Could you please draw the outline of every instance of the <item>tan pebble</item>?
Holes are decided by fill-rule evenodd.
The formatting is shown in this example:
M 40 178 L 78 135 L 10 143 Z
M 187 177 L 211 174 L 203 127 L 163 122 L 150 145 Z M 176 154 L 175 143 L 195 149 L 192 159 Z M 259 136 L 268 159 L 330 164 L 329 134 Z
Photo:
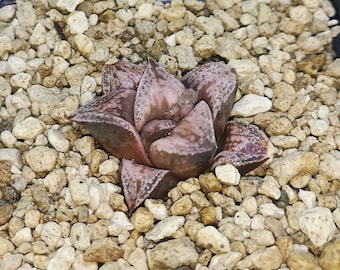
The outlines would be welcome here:
M 292 269 L 300 269 L 317 270 L 321 270 L 321 268 L 318 264 L 317 260 L 314 256 L 314 255 L 308 252 L 293 252 L 289 254 L 289 255 L 286 262 L 289 268 Z
M 88 165 L 89 165 L 91 172 L 97 172 L 101 163 L 106 160 L 107 160 L 108 156 L 103 150 L 99 149 L 96 149 L 86 156 L 85 160 Z
M 151 213 L 148 209 L 144 207 L 140 207 L 135 211 L 131 217 L 131 221 L 136 231 L 137 230 L 139 232 L 145 232 L 149 231 L 152 226 L 154 222 L 154 219 Z
M 284 261 L 286 261 L 286 260 L 288 256 L 293 250 L 293 239 L 289 236 L 279 236 L 276 240 L 276 245 L 279 249 L 281 254 Z
M 83 256 L 84 261 L 87 262 L 98 262 L 103 263 L 117 260 L 123 256 L 124 252 L 124 250 L 119 247 L 118 246 L 116 242 L 111 238 L 103 238 L 105 239 L 100 239 L 93 241 L 91 245 L 86 250 Z
M 211 225 L 215 223 L 216 221 L 216 215 L 215 208 L 213 206 L 210 206 L 203 208 L 200 213 L 200 216 L 203 224 L 206 225 Z
M 172 215 L 186 215 L 190 213 L 192 206 L 192 202 L 189 195 L 185 195 L 173 203 L 173 204 L 170 209 L 171 216 Z
M 199 182 L 203 191 L 203 192 L 207 193 L 212 192 L 220 192 L 222 189 L 222 185 L 221 183 L 216 177 L 213 173 L 208 173 L 204 174 L 201 174 L 199 177 Z
M 323 250 L 319 259 L 319 263 L 323 270 L 331 270 L 336 269 L 339 267 L 340 263 L 340 239 L 338 239 L 333 242 L 326 245 Z
M 187 237 L 179 237 L 181 238 L 174 239 L 159 243 L 154 248 L 146 250 L 147 259 L 149 268 L 153 270 L 160 269 L 176 269 L 182 266 L 191 266 L 193 269 L 197 263 L 197 261 L 199 256 L 194 246 L 194 243 Z
M 125 212 L 129 211 L 128 210 L 126 203 L 125 205 L 124 197 L 123 195 L 116 193 L 111 193 L 110 196 L 109 203 L 113 210 L 117 210 Z
M 201 191 L 196 191 L 190 194 L 190 198 L 192 201 L 194 206 L 201 208 L 209 206 L 210 204 L 208 200 Z

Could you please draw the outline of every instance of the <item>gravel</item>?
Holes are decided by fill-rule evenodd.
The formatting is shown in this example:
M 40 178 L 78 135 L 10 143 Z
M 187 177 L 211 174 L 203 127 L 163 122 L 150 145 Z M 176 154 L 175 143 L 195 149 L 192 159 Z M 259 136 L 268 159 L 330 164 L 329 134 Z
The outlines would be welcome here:
M 128 270 L 167 269 L 335 269 L 340 263 L 340 118 L 340 59 L 336 59 L 330 43 L 340 30 L 334 17 L 335 11 L 328 0 L 274 1 L 207 0 L 161 1 L 128 0 L 88 1 L 19 1 L 15 4 L 4 6 L 0 11 L 0 269 L 34 269 L 121 269 Z M 179 182 L 164 200 L 147 199 L 130 217 L 117 178 L 120 161 L 102 150 L 85 129 L 65 118 L 101 93 L 101 65 L 122 58 L 134 63 L 144 63 L 149 55 L 178 76 L 206 61 L 225 60 L 237 71 L 239 83 L 237 98 L 231 115 L 241 121 L 255 124 L 265 131 L 274 146 L 274 157 L 242 178 L 236 169 L 229 165 L 218 166 L 215 171 Z

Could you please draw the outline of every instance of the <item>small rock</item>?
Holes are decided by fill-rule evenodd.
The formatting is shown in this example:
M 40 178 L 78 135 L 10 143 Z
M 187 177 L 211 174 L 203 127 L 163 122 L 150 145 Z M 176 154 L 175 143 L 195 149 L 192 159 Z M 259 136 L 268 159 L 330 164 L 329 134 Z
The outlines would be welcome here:
M 146 255 L 143 249 L 142 249 L 138 247 L 132 251 L 127 259 L 128 262 L 138 270 L 146 270 L 150 269 L 148 268 Z
M 77 11 L 69 16 L 67 20 L 67 24 L 70 28 L 70 32 L 73 34 L 82 34 L 86 31 L 88 30 L 89 25 L 88 20 L 84 12 L 82 11 Z
M 51 171 L 54 169 L 57 162 L 58 155 L 56 150 L 53 149 L 45 146 L 38 146 L 31 149 L 27 152 L 25 154 L 25 158 L 27 162 L 31 169 L 35 172 L 46 172 Z
M 255 115 L 262 112 L 266 112 L 270 110 L 272 106 L 272 103 L 270 99 L 256 95 L 252 94 L 248 94 L 244 96 L 243 96 L 239 101 L 235 103 L 231 112 L 231 116 L 236 116 L 247 117 Z
M 69 148 L 70 143 L 69 142 L 65 137 L 65 135 L 61 132 L 57 130 L 53 129 L 49 129 L 47 132 L 47 137 L 49 142 L 57 151 L 62 152 L 66 152 Z
M 207 173 L 205 174 L 201 174 L 199 177 L 199 183 L 202 189 L 205 193 L 216 192 L 220 192 L 222 189 L 222 185 L 221 183 L 216 177 L 213 173 Z
M 230 250 L 230 244 L 228 238 L 225 236 L 214 227 L 212 226 L 206 226 L 198 231 L 195 237 L 195 240 L 196 244 L 200 246 L 208 249 L 212 252 L 216 254 L 218 254 L 231 251 Z
M 322 269 L 327 270 L 337 269 L 337 268 L 340 264 L 340 240 L 338 239 L 333 242 L 326 245 L 323 250 L 320 257 L 319 258 L 319 263 L 322 268 Z
M 158 200 L 151 199 L 147 199 L 144 203 L 145 207 L 150 211 L 154 219 L 159 220 L 163 220 L 168 217 L 167 209 L 165 204 Z
M 92 51 L 93 51 L 94 47 L 94 45 L 90 38 L 85 35 L 81 33 L 82 34 L 76 34 L 74 37 L 74 41 L 80 53 L 85 56 L 89 56 Z
M 185 219 L 183 216 L 172 216 L 158 222 L 155 226 L 154 226 L 145 234 L 145 238 L 152 241 L 157 242 L 165 238 L 169 237 L 178 230 L 178 228 L 184 225 Z
M 289 11 L 289 15 L 293 20 L 298 22 L 302 24 L 306 24 L 311 22 L 313 18 L 313 17 L 308 8 L 302 5 L 297 5 L 299 6 L 290 7 Z
M 50 193 L 60 193 L 65 186 L 66 186 L 67 182 L 65 170 L 60 168 L 57 168 L 52 171 L 45 177 L 43 181 L 49 192 Z
M 3 257 L 6 253 L 10 253 L 14 250 L 14 246 L 12 242 L 4 237 L 2 236 L 0 236 L 0 256 Z
M 223 34 L 224 30 L 223 26 L 221 22 L 221 21 L 214 17 L 199 16 L 195 22 L 195 24 L 196 26 L 207 34 L 213 36 L 220 36 Z
M 14 125 L 13 130 L 13 134 L 17 139 L 30 140 L 34 140 L 38 135 L 43 133 L 45 131 L 45 127 L 44 123 L 40 120 L 36 118 L 32 117 L 29 117 L 25 119 L 25 120 Z
M 197 261 L 199 256 L 193 244 L 188 237 L 183 237 L 171 240 L 157 244 L 153 249 L 147 249 L 146 253 L 148 264 L 151 270 L 162 269 L 174 269 L 178 268 L 182 266 L 191 266 L 193 269 L 197 263 Z
M 189 214 L 191 210 L 192 206 L 192 202 L 189 195 L 185 195 L 173 203 L 173 204 L 170 209 L 170 213 L 175 216 L 181 216 Z
M 211 225 L 215 223 L 216 221 L 216 214 L 215 207 L 211 206 L 210 206 L 203 208 L 200 212 L 200 216 L 201 220 L 204 225 Z
M 120 227 L 130 231 L 131 230 L 135 229 L 134 228 L 133 224 L 131 223 L 129 219 L 126 215 L 126 214 L 120 211 L 115 211 L 113 214 L 113 215 L 110 220 L 110 222 L 119 226 Z
M 327 176 L 330 179 L 340 179 L 340 170 L 338 169 L 340 165 L 340 159 L 338 159 L 334 156 L 333 155 L 328 153 L 324 153 L 322 157 L 323 157 L 323 161 L 322 159 L 319 166 L 319 170 L 320 174 Z M 1 160 L 1 156 L 0 158 Z
M 300 189 L 298 193 L 298 197 L 303 201 L 307 208 L 311 208 L 315 207 L 316 203 L 316 196 L 314 192 L 310 191 L 306 191 L 302 189 Z
M 239 40 L 228 37 L 218 37 L 216 40 L 216 46 L 215 50 L 216 54 L 228 60 L 231 59 L 235 59 L 246 58 L 246 56 L 250 53 L 246 49 L 242 47 L 242 43 Z
M 33 239 L 31 229 L 27 227 L 24 227 L 16 232 L 14 236 L 11 240 L 14 245 L 19 246 L 25 242 L 31 242 Z
M 240 252 L 236 251 L 232 251 L 224 254 L 218 254 L 213 256 L 210 261 L 209 265 L 209 269 L 214 270 L 218 270 L 233 269 L 236 265 L 241 259 L 242 258 L 242 254 Z
M 150 20 L 152 16 L 153 12 L 153 5 L 149 3 L 144 3 L 139 6 L 137 11 L 134 15 L 135 20 L 136 19 L 145 20 Z
M 299 144 L 299 140 L 295 137 L 293 136 L 277 135 L 279 136 L 271 136 L 270 139 L 271 143 L 276 146 L 282 148 L 286 149 L 291 148 L 297 148 Z
M 328 125 L 326 121 L 322 119 L 311 119 L 307 121 L 310 128 L 311 134 L 315 136 L 321 136 L 326 134 L 328 129 Z
M 277 182 L 274 178 L 270 177 L 265 177 L 264 181 L 263 182 L 258 189 L 258 193 L 265 195 L 270 198 L 272 198 L 276 200 L 280 198 L 281 194 L 278 183 Z
M 240 210 L 236 212 L 233 219 L 234 223 L 244 229 L 249 227 L 251 223 L 251 219 L 245 211 L 241 210 Z
M 314 175 L 318 170 L 319 160 L 318 155 L 312 152 L 293 152 L 282 157 L 272 162 L 271 167 L 273 170 L 273 175 L 279 182 L 280 186 L 284 186 L 290 181 L 297 177 L 300 177 L 304 175 Z
M 61 238 L 62 237 L 60 225 L 55 222 L 46 222 L 48 223 L 41 224 L 40 231 L 40 236 L 41 240 L 45 242 L 49 247 L 49 248 L 54 249 Z
M 340 59 L 338 58 L 336 58 L 335 60 L 328 65 L 326 69 L 325 74 L 331 77 L 339 78 L 340 76 Z M 1 56 L 1 52 L 0 54 Z
M 25 71 L 27 67 L 25 61 L 20 57 L 12 55 L 10 55 L 7 61 L 8 72 L 14 74 L 20 73 Z
M 23 164 L 22 162 L 20 153 L 18 149 L 12 148 L 4 148 L 0 149 L 0 161 L 7 161 L 11 162 L 11 164 L 16 166 L 18 168 L 22 168 Z
M 244 229 L 237 225 L 233 223 L 226 222 L 219 227 L 219 231 L 223 233 L 231 242 L 236 241 L 244 241 L 245 237 L 245 233 Z
M 316 247 L 320 247 L 327 243 L 327 242 L 331 240 L 336 230 L 336 227 L 332 215 L 331 211 L 327 208 L 321 207 L 316 207 L 311 209 L 308 209 L 299 216 L 299 225 L 302 232 L 304 232 Z M 322 228 L 322 230 L 319 229 Z
M 87 262 L 96 262 L 103 263 L 117 260 L 123 256 L 124 252 L 124 250 L 119 247 L 118 246 L 116 242 L 114 242 L 112 238 L 102 238 L 104 239 L 99 239 L 92 242 L 91 244 L 86 250 L 83 256 L 84 261 Z
M 89 187 L 87 183 L 79 176 L 78 176 L 69 181 L 69 185 L 68 183 L 70 193 L 72 200 L 73 204 L 77 206 L 78 205 L 84 205 L 89 203 L 90 201 Z
M 195 46 L 195 54 L 200 57 L 204 58 L 208 58 L 214 55 L 216 46 L 215 38 L 213 36 L 209 35 L 204 35 L 198 40 L 197 41 L 194 46 Z
M 45 43 L 46 41 L 46 30 L 43 24 L 39 23 L 37 23 L 34 28 L 31 36 L 30 37 L 29 41 L 32 45 L 37 46 Z
M 91 236 L 90 231 L 87 225 L 83 223 L 76 223 L 72 225 L 72 226 L 70 234 L 70 240 L 73 246 L 78 250 L 83 250 L 87 249 L 90 245 L 91 241 Z
M 216 167 L 215 169 L 215 173 L 218 180 L 220 180 L 222 184 L 231 185 L 238 185 L 240 180 L 241 176 L 239 172 L 235 167 L 230 164 L 224 164 L 226 165 L 221 165 Z
M 65 10 L 69 12 L 70 12 L 74 11 L 79 4 L 85 1 L 83 0 L 81 0 L 69 1 L 58 0 L 54 2 L 57 8 L 62 9 L 60 10 Z
M 99 173 L 103 175 L 116 175 L 118 171 L 119 167 L 119 165 L 116 160 L 110 159 L 108 160 L 106 160 L 100 164 L 99 169 Z
M 0 262 L 0 269 L 13 270 L 19 269 L 22 263 L 24 255 L 20 254 L 14 254 L 9 253 L 5 254 Z
M 272 203 L 264 203 L 259 206 L 259 211 L 263 216 L 268 217 L 280 218 L 283 217 L 285 212 L 284 209 L 280 208 L 279 208 Z
M 46 269 L 49 270 L 68 270 L 74 262 L 75 260 L 75 250 L 73 247 L 69 246 L 62 246 L 55 252 L 49 261 Z
M 41 212 L 45 212 L 49 209 L 50 205 L 50 200 L 47 192 L 44 185 L 39 183 L 35 184 L 30 187 L 31 190 L 34 203 L 36 204 L 38 208 Z
M 287 266 L 291 269 L 304 269 L 317 270 L 321 270 L 321 269 L 316 258 L 311 253 L 307 252 L 294 252 L 290 253 L 287 259 Z
M 259 73 L 260 69 L 258 65 L 251 61 L 246 59 L 231 59 L 228 63 L 231 67 L 235 69 L 238 76 L 238 79 L 240 83 L 248 80 L 253 78 Z
M 77 139 L 74 143 L 76 150 L 80 152 L 81 153 L 83 157 L 85 157 L 95 149 L 95 142 L 92 136 L 84 136 L 84 137 Z
M 16 88 L 20 88 L 27 89 L 31 83 L 32 79 L 32 75 L 28 73 L 21 72 L 16 74 L 15 74 L 11 77 L 10 82 L 12 86 Z
M 271 246 L 275 243 L 275 239 L 272 232 L 264 229 L 261 229 L 257 230 L 252 230 L 250 233 L 250 238 L 255 240 L 258 245 L 263 246 Z
M 137 230 L 139 232 L 145 232 L 149 231 L 154 222 L 153 216 L 152 215 L 148 209 L 144 207 L 140 207 L 135 211 L 131 217 L 131 221 L 136 231 Z
M 172 56 L 177 58 L 178 62 L 178 66 L 180 70 L 190 70 L 197 66 L 197 61 L 194 55 L 194 53 L 192 47 L 180 45 L 178 46 L 169 48 L 169 54 Z
M 276 246 L 272 246 L 264 249 L 254 251 L 249 257 L 252 262 L 252 264 L 254 268 L 266 270 L 270 270 L 279 269 L 282 263 L 282 258 L 281 254 L 279 250 Z M 298 268 L 296 269 L 300 269 L 302 268 Z
M 0 200 L 0 226 L 6 224 L 11 219 L 13 212 L 13 207 L 9 202 L 4 200 Z

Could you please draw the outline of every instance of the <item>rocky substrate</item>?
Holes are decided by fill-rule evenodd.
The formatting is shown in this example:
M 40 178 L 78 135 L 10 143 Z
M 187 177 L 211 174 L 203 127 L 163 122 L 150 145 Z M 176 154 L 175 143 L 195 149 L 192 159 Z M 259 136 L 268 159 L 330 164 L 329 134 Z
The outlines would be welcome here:
M 57 269 L 122 269 L 126 270 L 167 269 L 309 269 L 335 270 L 340 264 L 340 93 L 340 59 L 334 59 L 330 40 L 340 31 L 336 21 L 330 19 L 335 10 L 327 0 L 241 0 L 174 1 L 167 3 L 151 0 L 81 1 L 42 0 L 26 1 L 18 0 L 16 4 L 0 8 L 0 140 L 0 270 Z M 242 178 L 232 166 L 222 166 L 211 172 L 179 182 L 164 201 L 149 199 L 129 217 L 117 178 L 119 160 L 102 150 L 86 130 L 65 118 L 79 107 L 101 94 L 101 66 L 122 58 L 134 63 L 144 63 L 150 55 L 178 76 L 204 62 L 223 60 L 235 68 L 239 79 L 238 98 L 231 115 L 242 121 L 255 124 L 266 132 L 275 148 L 274 158 Z

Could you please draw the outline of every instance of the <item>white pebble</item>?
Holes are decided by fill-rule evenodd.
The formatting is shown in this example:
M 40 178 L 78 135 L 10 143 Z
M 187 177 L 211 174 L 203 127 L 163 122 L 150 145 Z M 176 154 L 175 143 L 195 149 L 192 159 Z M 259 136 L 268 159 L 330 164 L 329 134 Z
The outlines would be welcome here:
M 211 259 L 209 265 L 209 269 L 214 270 L 234 269 L 237 263 L 241 260 L 242 256 L 242 255 L 240 252 L 236 251 L 232 251 L 227 253 L 214 255 Z
M 280 208 L 279 208 L 272 203 L 265 203 L 259 206 L 259 211 L 263 216 L 268 217 L 280 218 L 284 216 L 284 209 Z
M 137 11 L 134 16 L 135 19 L 146 20 L 152 19 L 151 18 L 153 13 L 153 5 L 150 3 L 144 3 L 139 6 Z
M 89 17 L 88 22 L 89 20 L 89 25 L 93 26 L 97 24 L 98 22 L 98 15 L 96 14 L 91 14 Z
M 82 11 L 78 11 L 69 16 L 67 20 L 67 24 L 68 24 L 70 28 L 70 32 L 73 34 L 81 34 L 88 30 L 89 24 L 88 20 L 84 12 Z
M 200 246 L 208 249 L 212 252 L 216 254 L 218 254 L 225 253 L 230 251 L 230 244 L 228 238 L 225 236 L 213 226 L 206 226 L 198 231 L 195 237 L 195 240 L 196 244 Z
M 22 243 L 27 242 L 31 242 L 33 239 L 31 231 L 31 229 L 27 227 L 25 227 L 19 230 L 15 233 L 14 237 L 11 238 L 11 240 L 16 246 L 20 246 Z
M 34 28 L 29 40 L 30 44 L 37 46 L 45 43 L 46 41 L 46 30 L 44 26 L 40 23 L 37 23 L 35 27 Z
M 250 217 L 252 217 L 257 214 L 257 202 L 254 196 L 246 196 L 241 203 L 241 205 Z
M 320 247 L 322 246 L 331 240 L 336 230 L 336 227 L 334 223 L 331 211 L 327 208 L 323 207 L 314 207 L 316 208 L 309 209 L 302 213 L 299 217 L 299 224 L 301 231 L 305 233 L 316 247 Z
M 47 266 L 46 270 L 66 270 L 70 269 L 71 266 L 75 260 L 75 250 L 73 247 L 69 246 L 63 246 L 56 251 L 50 259 Z
M 119 164 L 115 160 L 111 159 L 107 160 L 106 160 L 100 164 L 99 169 L 99 173 L 103 175 L 113 175 L 117 172 L 119 168 Z
M 311 119 L 307 121 L 310 128 L 311 134 L 315 136 L 320 136 L 325 135 L 328 129 L 328 125 L 326 121 L 321 119 Z
M 245 211 L 241 210 L 240 210 L 236 212 L 233 219 L 234 223 L 244 229 L 248 228 L 249 227 L 251 223 L 251 219 Z
M 57 168 L 52 171 L 44 178 L 43 182 L 44 184 L 47 188 L 50 193 L 52 193 L 52 194 L 61 192 L 64 187 L 65 187 L 67 183 L 66 174 L 64 170 L 60 168 Z
M 221 184 L 234 185 L 238 185 L 240 180 L 241 176 L 237 168 L 230 164 L 224 164 L 226 165 L 221 165 L 216 167 L 215 170 L 215 174 L 218 179 L 223 183 Z
M 69 188 L 70 194 L 72 198 L 73 204 L 77 206 L 82 205 L 88 204 L 90 201 L 90 197 L 88 184 L 79 176 L 77 176 L 69 181 Z
M 98 208 L 95 213 L 96 216 L 100 219 L 109 220 L 113 215 L 113 210 L 110 205 L 108 201 L 103 201 L 105 202 L 101 202 Z
M 40 134 L 42 134 L 45 130 L 45 124 L 40 120 L 36 118 L 32 117 L 29 117 L 25 119 L 25 120 L 14 125 L 13 130 L 13 135 L 18 139 L 29 140 L 33 140 Z
M 151 199 L 147 199 L 144 203 L 145 207 L 150 211 L 154 219 L 158 220 L 162 220 L 168 217 L 167 209 L 165 204 L 158 200 Z
M 307 208 L 311 208 L 315 207 L 316 203 L 316 197 L 315 193 L 311 191 L 307 191 L 302 189 L 300 189 L 298 193 L 298 197 L 303 201 Z
M 51 249 L 55 248 L 58 242 L 62 235 L 61 233 L 61 229 L 59 224 L 55 222 L 46 222 L 48 223 L 41 224 L 40 231 L 40 236 L 41 240 L 45 242 Z
M 100 185 L 94 184 L 90 184 L 89 187 L 89 191 L 90 201 L 88 205 L 90 209 L 96 211 L 99 207 L 103 197 L 104 197 L 104 192 Z
M 252 230 L 261 230 L 265 228 L 265 217 L 261 215 L 258 214 L 253 217 L 251 222 L 251 226 L 250 226 Z
M 0 135 L 1 142 L 8 148 L 14 147 L 13 146 L 14 144 L 17 140 L 13 134 L 8 130 L 4 130 Z
M 47 137 L 49 142 L 57 151 L 62 152 L 66 152 L 69 148 L 70 143 L 69 142 L 65 137 L 65 136 L 61 131 L 53 129 L 49 129 L 47 132 Z
M 20 57 L 12 55 L 10 55 L 7 61 L 7 65 L 8 71 L 9 73 L 16 74 L 22 72 L 23 72 L 27 69 L 25 61 Z
M 120 211 L 115 211 L 113 214 L 113 215 L 110 220 L 111 223 L 115 224 L 124 229 L 129 230 L 133 230 L 134 228 L 133 224 L 131 223 L 129 219 L 126 215 L 126 214 Z
M 22 168 L 23 164 L 23 163 L 21 159 L 21 155 L 18 149 L 12 148 L 4 148 L 0 149 L 0 161 L 9 161 L 18 168 Z
M 95 143 L 93 137 L 89 136 L 84 136 L 84 137 L 77 139 L 74 143 L 74 145 L 77 151 L 78 151 L 83 155 L 81 156 L 85 157 L 95 149 Z
M 148 240 L 153 240 L 151 241 L 157 242 L 165 238 L 169 237 L 174 233 L 176 232 L 179 227 L 184 225 L 185 219 L 183 216 L 172 216 L 158 222 L 155 226 L 154 226 L 145 234 L 145 238 Z
M 281 195 L 281 194 L 278 183 L 277 182 L 273 177 L 265 177 L 264 181 L 260 186 L 258 189 L 258 193 L 261 194 L 265 195 L 270 198 L 276 199 L 277 200 Z
M 90 246 L 91 240 L 91 235 L 89 227 L 86 224 L 77 222 L 79 223 L 77 223 L 73 224 L 70 233 L 70 240 L 73 246 L 78 250 L 84 250 Z
M 271 100 L 265 97 L 260 96 L 252 94 L 248 94 L 244 96 L 239 100 L 239 101 L 235 103 L 233 107 L 231 112 L 231 116 L 235 116 L 246 117 L 252 116 L 262 112 L 266 112 L 270 110 L 272 106 L 272 104 Z

